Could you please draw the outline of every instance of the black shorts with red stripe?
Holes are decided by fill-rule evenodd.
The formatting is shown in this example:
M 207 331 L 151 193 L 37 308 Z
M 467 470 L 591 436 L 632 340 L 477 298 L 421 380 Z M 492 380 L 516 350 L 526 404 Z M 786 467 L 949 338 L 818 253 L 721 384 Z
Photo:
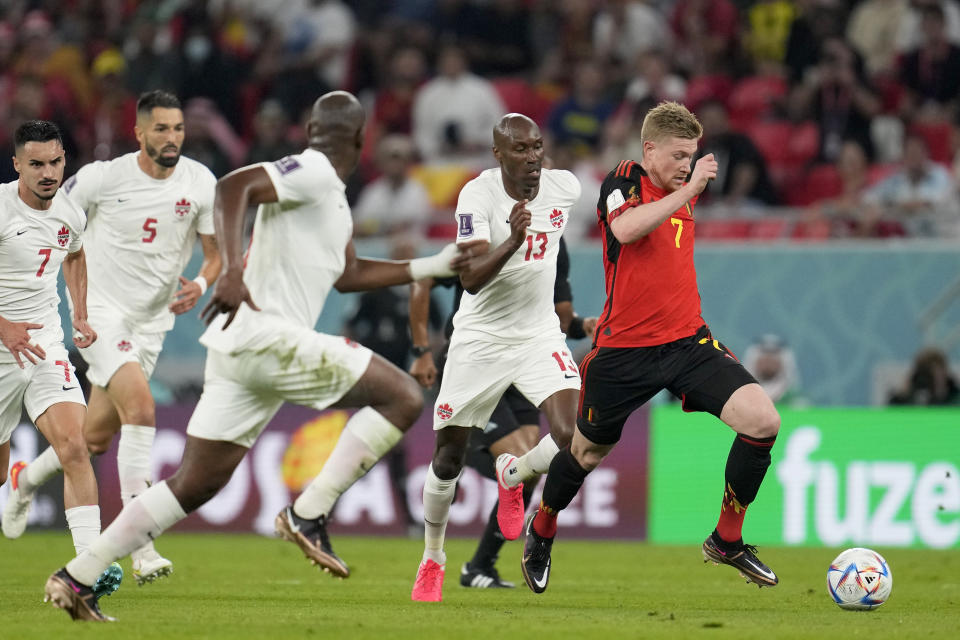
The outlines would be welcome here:
M 757 381 L 724 345 L 712 337 L 708 327 L 704 325 L 694 335 L 661 345 L 646 347 L 597 347 L 586 356 L 580 366 L 582 385 L 577 427 L 585 437 L 596 444 L 612 445 L 620 439 L 624 423 L 630 414 L 665 388 L 683 401 L 683 410 L 707 412 L 719 417 L 725 403 L 738 388 Z

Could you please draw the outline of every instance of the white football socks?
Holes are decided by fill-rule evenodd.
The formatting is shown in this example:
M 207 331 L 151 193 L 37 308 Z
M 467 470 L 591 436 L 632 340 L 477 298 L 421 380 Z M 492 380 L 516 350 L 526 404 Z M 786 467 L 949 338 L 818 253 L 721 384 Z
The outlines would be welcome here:
M 86 505 L 65 509 L 67 523 L 74 543 L 75 550 L 78 555 L 89 547 L 99 535 L 101 526 L 100 517 L 100 509 L 98 505 Z
M 117 456 L 118 473 L 122 504 L 126 507 L 136 496 L 145 492 L 152 483 L 152 469 L 150 461 L 150 455 L 156 431 L 155 427 L 142 425 L 122 424 Z M 148 541 L 144 546 L 133 553 L 135 559 L 138 554 L 154 551 L 153 541 Z
M 370 470 L 376 462 L 402 438 L 403 433 L 373 408 L 364 406 L 349 419 L 334 448 L 321 471 L 310 483 L 294 503 L 294 512 L 303 519 L 314 519 L 329 513 L 339 496 Z
M 62 471 L 62 466 L 53 446 L 49 446 L 24 468 L 18 478 L 18 483 L 26 494 L 31 494 L 53 477 Z
M 130 502 L 104 532 L 92 542 L 87 550 L 69 562 L 66 567 L 68 573 L 81 584 L 91 586 L 111 563 L 141 547 L 177 522 L 187 516 L 165 481 L 161 481 Z
M 547 433 L 535 447 L 522 456 L 517 458 L 507 466 L 502 476 L 506 485 L 512 487 L 543 474 L 549 470 L 550 463 L 558 452 L 559 448 L 551 435 Z M 510 468 L 516 468 L 516 473 L 507 473 Z
M 422 560 L 430 559 L 443 566 L 446 559 L 444 549 L 445 532 L 449 516 L 450 507 L 455 496 L 458 480 L 463 471 L 451 480 L 443 480 L 437 477 L 431 464 L 428 468 L 425 479 L 423 494 L 423 504 L 425 528 L 425 548 Z

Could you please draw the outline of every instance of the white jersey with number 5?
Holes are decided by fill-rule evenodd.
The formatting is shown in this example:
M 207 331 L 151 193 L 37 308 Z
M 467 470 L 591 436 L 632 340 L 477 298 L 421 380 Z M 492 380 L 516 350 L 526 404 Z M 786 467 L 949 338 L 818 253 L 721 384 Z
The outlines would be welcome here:
M 226 353 L 266 347 L 273 343 L 284 327 L 314 329 L 328 294 L 342 274 L 346 263 L 345 252 L 352 235 L 353 224 L 343 184 L 325 154 L 309 148 L 301 153 L 259 165 L 269 174 L 279 202 L 259 205 L 244 268 L 244 281 L 254 302 L 262 311 L 256 312 L 243 303 L 230 327 L 222 329 L 227 316 L 223 314 L 214 319 L 199 341 L 210 349 Z
M 147 175 L 136 162 L 140 152 L 133 152 L 109 161 L 88 163 L 64 184 L 64 191 L 86 212 L 89 221 L 85 236 L 88 277 L 88 307 L 120 314 L 145 332 L 165 332 L 174 326 L 174 315 L 168 308 L 179 285 L 178 279 L 191 256 L 197 233 L 213 235 L 213 203 L 216 179 L 203 164 L 182 156 L 169 178 L 159 180 Z
M 516 343 L 560 333 L 559 320 L 555 312 L 553 298 L 559 243 L 573 207 L 580 197 L 581 187 L 576 177 L 570 171 L 542 169 L 538 195 L 526 205 L 532 217 L 525 241 L 509 259 L 497 275 L 475 295 L 465 292 L 454 320 L 454 339 L 475 339 L 506 343 Z M 460 194 L 456 212 L 458 227 L 457 244 L 478 240 L 487 240 L 492 250 L 510 237 L 509 216 L 516 201 L 505 192 L 500 168 L 486 170 L 465 185 Z
M 55 194 L 50 209 L 43 211 L 30 208 L 18 195 L 18 181 L 0 185 L 0 316 L 11 322 L 25 322 L 43 324 L 43 329 L 30 331 L 31 343 L 43 346 L 62 341 L 63 335 L 58 307 L 57 277 L 66 254 L 78 251 L 82 248 L 81 236 L 85 222 L 84 213 L 62 193 Z M 0 362 L 6 363 L 15 362 L 13 355 L 0 345 Z

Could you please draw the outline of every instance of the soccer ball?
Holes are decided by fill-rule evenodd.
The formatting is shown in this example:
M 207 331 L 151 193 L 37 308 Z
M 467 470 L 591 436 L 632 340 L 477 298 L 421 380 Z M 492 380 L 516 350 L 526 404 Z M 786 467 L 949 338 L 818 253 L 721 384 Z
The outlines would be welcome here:
M 893 581 L 892 574 L 886 560 L 878 553 L 868 548 L 851 548 L 841 553 L 831 564 L 827 573 L 827 587 L 829 595 L 840 608 L 851 610 L 870 610 L 883 604 L 890 595 Z

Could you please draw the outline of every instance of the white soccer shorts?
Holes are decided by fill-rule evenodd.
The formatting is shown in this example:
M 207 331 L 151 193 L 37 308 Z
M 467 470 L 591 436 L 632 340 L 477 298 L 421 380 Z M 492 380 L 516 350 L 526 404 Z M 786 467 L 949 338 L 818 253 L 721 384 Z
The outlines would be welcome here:
M 458 341 L 454 332 L 443 373 L 442 383 L 434 408 L 434 429 L 438 430 L 450 425 L 484 428 L 504 391 L 512 384 L 531 402 L 536 406 L 558 391 L 568 389 L 579 390 L 581 385 L 580 375 L 562 334 L 543 340 L 514 345 L 477 341 Z
M 84 397 L 66 350 L 60 341 L 51 344 L 41 345 L 46 353 L 46 359 L 37 361 L 36 365 L 29 363 L 24 357 L 25 368 L 21 370 L 16 363 L 0 363 L 0 444 L 7 442 L 20 421 L 22 411 L 25 407 L 31 420 L 35 422 L 50 406 L 62 402 L 72 402 L 86 406 Z
M 152 376 L 166 333 L 162 332 L 147 333 L 138 331 L 121 318 L 114 317 L 108 312 L 102 312 L 90 309 L 88 322 L 98 335 L 98 339 L 89 347 L 78 350 L 88 366 L 87 379 L 93 384 L 105 388 L 113 376 L 120 367 L 129 362 L 139 363 L 147 380 Z
M 245 351 L 232 355 L 208 349 L 203 392 L 187 428 L 188 435 L 210 440 L 231 442 L 250 448 L 284 401 L 321 410 L 335 403 L 354 387 L 369 365 L 372 355 L 369 349 L 344 337 L 327 335 L 304 329 L 284 332 L 270 348 Z

